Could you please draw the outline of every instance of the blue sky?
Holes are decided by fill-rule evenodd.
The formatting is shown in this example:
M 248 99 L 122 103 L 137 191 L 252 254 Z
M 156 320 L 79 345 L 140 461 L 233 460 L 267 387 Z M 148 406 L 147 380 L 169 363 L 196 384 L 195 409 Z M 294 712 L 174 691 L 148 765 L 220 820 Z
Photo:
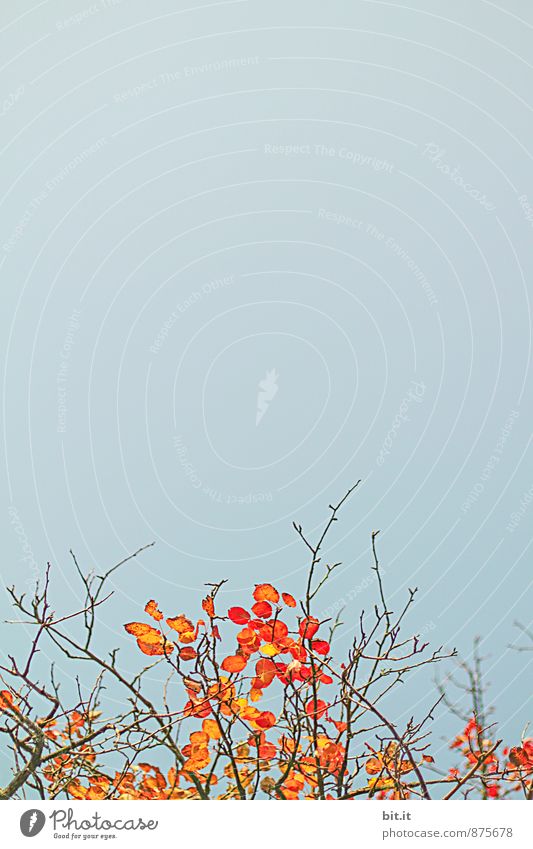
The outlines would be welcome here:
M 345 609 L 340 648 L 363 607 L 372 604 L 370 535 L 381 528 L 380 553 L 393 605 L 400 606 L 409 586 L 421 587 L 410 627 L 469 656 L 474 635 L 480 635 L 492 692 L 509 734 L 519 735 L 528 716 L 525 687 L 531 656 L 508 648 L 520 637 L 514 622 L 529 623 L 533 494 L 531 455 L 531 303 L 533 196 L 530 41 L 533 18 L 527 2 L 511 2 L 504 11 L 487 2 L 394 3 L 234 2 L 208 4 L 158 3 L 157 15 L 140 2 L 80 6 L 52 1 L 0 12 L 0 40 L 9 61 L 2 70 L 2 197 L 0 212 L 3 580 L 29 585 L 49 560 L 54 566 L 58 610 L 76 603 L 69 548 L 87 568 L 103 569 L 151 540 L 157 545 L 116 577 L 112 607 L 101 623 L 106 644 L 123 645 L 128 664 L 136 661 L 121 628 L 153 596 L 182 611 L 198 606 L 206 581 L 230 578 L 224 594 L 229 606 L 266 577 L 297 594 L 306 568 L 306 553 L 291 526 L 294 519 L 316 536 L 328 510 L 358 478 L 363 479 L 332 535 L 328 557 L 343 563 L 324 591 L 321 610 Z M 406 712 L 428 693 L 428 676 L 421 675 L 401 705 Z M 1 626 L 4 645 L 22 646 L 25 636 Z M 10 610 L 5 592 L 1 604 L 4 619 Z

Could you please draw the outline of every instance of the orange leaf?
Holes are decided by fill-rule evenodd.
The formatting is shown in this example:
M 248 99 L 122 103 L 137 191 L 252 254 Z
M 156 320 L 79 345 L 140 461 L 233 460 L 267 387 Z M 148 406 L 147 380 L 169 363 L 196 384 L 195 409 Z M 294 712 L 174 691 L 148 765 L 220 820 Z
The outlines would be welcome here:
M 167 618 L 166 622 L 169 626 L 179 634 L 190 631 L 194 631 L 194 627 L 192 622 L 183 614 L 172 618 Z
M 83 787 L 78 779 L 76 779 L 70 783 L 66 789 L 69 794 L 75 799 L 85 799 L 87 792 L 87 788 Z
M 228 616 L 230 620 L 236 624 L 240 625 L 244 625 L 248 623 L 250 619 L 250 614 L 246 610 L 241 607 L 233 607 L 228 610 Z
M 368 759 L 365 765 L 366 771 L 369 775 L 376 775 L 381 773 L 384 769 L 384 764 L 382 760 L 378 757 L 373 757 Z
M 258 660 L 255 667 L 257 679 L 259 680 L 258 687 L 265 688 L 271 684 L 277 672 L 276 666 L 273 661 L 268 658 L 265 658 Z
M 236 673 L 241 671 L 245 668 L 246 664 L 246 660 L 242 656 L 236 655 L 225 658 L 221 665 L 222 669 L 230 673 Z
M 218 724 L 215 720 L 211 719 L 204 719 L 202 726 L 202 730 L 207 734 L 209 738 L 214 739 L 220 739 L 222 735 Z
M 214 603 L 213 597 L 209 595 L 202 600 L 202 607 L 209 617 L 212 618 L 215 616 Z
M 75 731 L 84 726 L 85 721 L 85 717 L 77 711 L 73 711 L 68 718 L 68 725 L 71 732 Z
M 138 638 L 141 638 L 146 641 L 159 640 L 161 639 L 161 633 L 157 629 L 150 625 L 144 624 L 146 623 L 132 622 L 124 625 L 125 630 L 129 633 Z
M 201 747 L 205 747 L 209 741 L 209 734 L 204 730 L 200 731 L 196 731 L 191 733 L 189 737 L 190 741 L 193 746 L 196 745 Z
M 160 622 L 163 618 L 163 614 L 159 609 L 157 604 L 155 600 L 151 600 L 147 602 L 147 603 L 144 609 L 147 614 L 151 616 L 155 620 Z
M 189 677 L 184 677 L 183 682 L 186 687 L 188 691 L 192 692 L 194 694 L 201 692 L 202 688 L 202 684 L 199 682 Z
M 282 598 L 286 606 L 293 608 L 296 607 L 296 601 L 292 595 L 288 593 L 282 593 Z
M 139 649 L 145 654 L 149 656 L 165 656 L 172 653 L 174 646 L 163 638 L 160 636 L 160 642 L 146 642 L 142 639 L 138 639 L 137 642 Z
M 13 695 L 7 690 L 0 690 L 0 711 L 5 709 L 9 707 L 16 710 L 19 710 L 17 706 L 14 703 Z
M 184 632 L 179 635 L 179 641 L 186 644 L 189 644 L 195 641 L 197 636 L 197 631 Z
M 275 603 L 279 602 L 279 592 L 270 584 L 257 584 L 252 595 L 257 602 L 264 601 Z
M 254 631 L 247 627 L 244 627 L 237 635 L 237 642 L 242 646 L 246 646 L 253 645 L 257 642 L 257 637 Z
M 167 618 L 166 621 L 169 627 L 176 631 L 179 635 L 180 642 L 187 643 L 191 643 L 196 639 L 197 633 L 192 622 L 183 614 L 173 618 Z

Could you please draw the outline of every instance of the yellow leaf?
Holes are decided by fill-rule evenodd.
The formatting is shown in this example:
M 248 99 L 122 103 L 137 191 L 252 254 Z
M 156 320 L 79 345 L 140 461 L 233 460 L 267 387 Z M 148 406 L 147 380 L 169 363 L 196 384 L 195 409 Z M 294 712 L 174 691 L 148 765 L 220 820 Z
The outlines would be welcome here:
M 260 653 L 267 657 L 273 657 L 279 654 L 280 650 L 272 643 L 268 643 L 260 648 Z

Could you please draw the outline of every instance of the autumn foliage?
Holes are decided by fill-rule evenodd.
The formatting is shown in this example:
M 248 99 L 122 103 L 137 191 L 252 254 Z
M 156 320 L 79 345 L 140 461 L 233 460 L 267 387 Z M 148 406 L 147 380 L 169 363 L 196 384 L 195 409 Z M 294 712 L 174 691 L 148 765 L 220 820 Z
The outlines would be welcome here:
M 158 599 L 150 599 L 124 628 L 138 654 L 138 672 L 133 677 L 120 669 L 116 650 L 103 657 L 94 647 L 96 610 L 106 599 L 102 590 L 111 571 L 99 578 L 84 575 L 85 605 L 72 615 L 58 615 L 50 607 L 49 574 L 30 605 L 12 589 L 15 605 L 35 625 L 36 635 L 24 665 L 11 656 L 2 673 L 11 680 L 0 693 L 1 730 L 8 739 L 14 760 L 12 776 L 0 793 L 0 799 L 26 795 L 81 799 L 223 799 L 330 800 L 476 797 L 495 799 L 517 794 L 531 798 L 533 781 L 533 740 L 526 738 L 505 749 L 481 715 L 472 713 L 448 749 L 458 757 L 453 767 L 439 765 L 430 729 L 437 708 L 446 707 L 446 693 L 431 702 L 421 717 L 405 720 L 391 715 L 390 692 L 423 666 L 450 662 L 456 651 L 431 650 L 418 636 L 403 637 L 402 628 L 416 591 L 412 589 L 398 614 L 388 608 L 376 550 L 376 533 L 372 534 L 371 559 L 377 597 L 370 610 L 349 615 L 355 634 L 342 660 L 332 654 L 340 622 L 322 618 L 315 611 L 315 597 L 335 567 L 321 562 L 324 542 L 347 496 L 335 507 L 317 544 L 310 544 L 299 525 L 294 527 L 311 554 L 304 593 L 298 601 L 282 586 L 261 582 L 237 605 L 226 604 L 225 580 L 209 586 L 196 615 L 170 609 Z M 67 708 L 53 672 L 45 685 L 32 672 L 41 641 L 47 639 L 74 664 L 88 661 L 97 674 L 90 687 L 79 685 L 75 704 Z M 113 715 L 105 696 L 105 686 L 121 690 L 128 707 Z M 73 619 L 81 622 L 81 635 L 64 626 Z

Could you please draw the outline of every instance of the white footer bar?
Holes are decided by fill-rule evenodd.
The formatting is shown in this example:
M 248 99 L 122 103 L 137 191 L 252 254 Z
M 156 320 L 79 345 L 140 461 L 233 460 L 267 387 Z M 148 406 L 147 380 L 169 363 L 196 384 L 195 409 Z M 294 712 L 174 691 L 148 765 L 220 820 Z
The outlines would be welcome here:
M 2 843 L 7 846 L 29 846 L 42 847 L 79 844 L 110 845 L 128 847 L 180 846 L 221 849 L 239 849 L 246 846 L 255 849 L 279 849 L 283 846 L 326 847 L 349 849 L 402 846 L 423 847 L 455 846 L 466 847 L 494 846 L 527 849 L 533 848 L 532 807 L 527 801 L 482 801 L 382 802 L 361 800 L 354 802 L 192 802 L 188 801 L 152 802 L 109 801 L 103 802 L 5 802 L 1 809 Z

